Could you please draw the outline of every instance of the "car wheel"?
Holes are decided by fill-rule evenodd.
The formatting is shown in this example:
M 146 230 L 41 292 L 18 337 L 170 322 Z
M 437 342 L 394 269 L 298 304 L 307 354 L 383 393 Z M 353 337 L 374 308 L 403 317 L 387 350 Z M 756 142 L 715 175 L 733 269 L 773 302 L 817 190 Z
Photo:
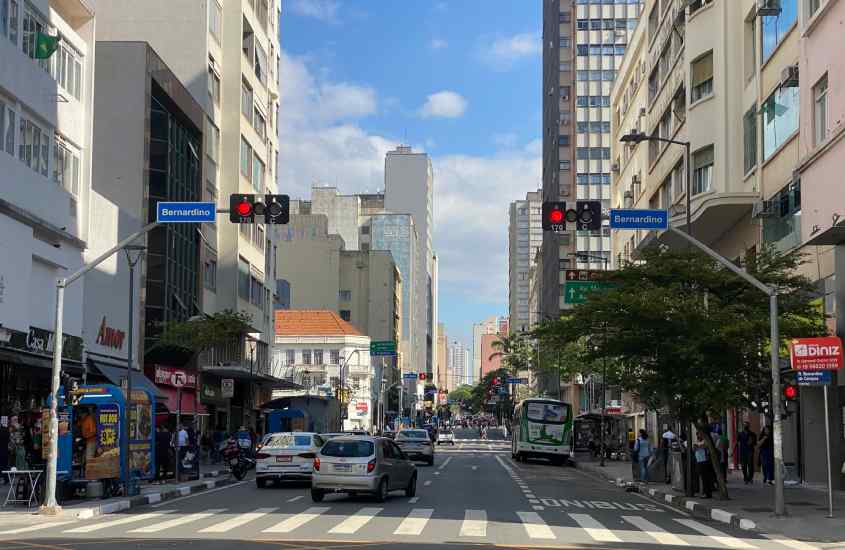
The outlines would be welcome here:
M 324 498 L 325 495 L 323 491 L 319 489 L 313 489 L 312 487 L 311 492 L 311 497 L 313 502 L 322 502 Z
M 388 497 L 388 478 L 383 478 L 380 482 L 377 489 L 375 494 L 375 498 L 377 502 L 382 503 L 386 501 Z
M 405 495 L 410 498 L 414 497 L 416 494 L 417 479 L 417 475 L 413 474 L 410 481 L 408 486 L 405 490 Z
M 262 489 L 266 487 L 266 484 L 267 480 L 265 479 L 260 478 L 256 478 L 256 482 L 257 488 Z

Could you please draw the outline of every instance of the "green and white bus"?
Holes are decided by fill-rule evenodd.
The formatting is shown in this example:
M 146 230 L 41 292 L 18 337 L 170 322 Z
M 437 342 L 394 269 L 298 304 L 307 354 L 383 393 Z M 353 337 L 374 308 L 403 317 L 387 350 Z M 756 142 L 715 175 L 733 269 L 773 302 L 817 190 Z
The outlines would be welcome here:
M 563 464 L 568 460 L 572 452 L 573 425 L 572 408 L 570 404 L 558 400 L 539 398 L 530 398 L 522 401 L 515 407 L 511 429 L 512 457 L 523 462 L 532 457 L 549 459 L 553 464 Z

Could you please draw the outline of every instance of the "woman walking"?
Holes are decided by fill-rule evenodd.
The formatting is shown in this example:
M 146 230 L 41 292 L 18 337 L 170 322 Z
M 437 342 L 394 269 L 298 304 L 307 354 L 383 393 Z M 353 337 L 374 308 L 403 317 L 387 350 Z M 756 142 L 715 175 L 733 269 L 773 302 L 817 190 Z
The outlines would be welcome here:
M 644 483 L 648 483 L 648 468 L 650 459 L 653 453 L 652 445 L 648 437 L 646 430 L 640 428 L 639 435 L 634 445 L 634 454 L 636 455 L 639 466 L 640 476 L 640 481 Z
M 763 483 L 774 484 L 773 440 L 770 428 L 768 426 L 763 428 L 758 445 L 759 455 L 763 473 Z

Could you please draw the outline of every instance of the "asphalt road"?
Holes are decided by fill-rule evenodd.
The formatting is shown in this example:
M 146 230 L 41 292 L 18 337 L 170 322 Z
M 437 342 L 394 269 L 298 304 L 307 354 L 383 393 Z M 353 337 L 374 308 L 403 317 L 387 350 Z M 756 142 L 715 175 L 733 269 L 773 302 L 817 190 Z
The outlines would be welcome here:
M 382 505 L 369 498 L 329 495 L 322 503 L 313 503 L 305 484 L 258 489 L 252 479 L 230 486 L 108 516 L 86 520 L 62 518 L 0 531 L 0 550 L 37 549 L 154 549 L 195 548 L 199 550 L 278 548 L 399 548 L 403 550 L 441 548 L 477 548 L 485 545 L 509 548 L 649 548 L 663 546 L 746 549 L 803 550 L 811 547 L 790 540 L 787 545 L 758 535 L 694 519 L 642 496 L 624 491 L 569 467 L 556 467 L 540 462 L 525 464 L 513 462 L 506 441 L 479 441 L 463 438 L 453 446 L 437 447 L 434 467 L 420 466 L 417 498 L 409 499 L 397 491 Z

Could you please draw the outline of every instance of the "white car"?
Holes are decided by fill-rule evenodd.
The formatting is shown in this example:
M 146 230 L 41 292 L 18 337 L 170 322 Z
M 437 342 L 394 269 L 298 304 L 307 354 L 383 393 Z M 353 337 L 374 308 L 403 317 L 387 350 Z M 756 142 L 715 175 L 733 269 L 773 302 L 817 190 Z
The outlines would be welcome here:
M 319 434 L 307 432 L 274 433 L 256 455 L 256 484 L 258 488 L 264 488 L 269 480 L 278 483 L 285 481 L 311 481 L 314 459 L 325 441 Z
M 454 434 L 450 429 L 442 428 L 438 433 L 437 440 L 437 444 L 440 445 L 444 443 L 447 443 L 451 445 L 455 445 L 455 439 Z

